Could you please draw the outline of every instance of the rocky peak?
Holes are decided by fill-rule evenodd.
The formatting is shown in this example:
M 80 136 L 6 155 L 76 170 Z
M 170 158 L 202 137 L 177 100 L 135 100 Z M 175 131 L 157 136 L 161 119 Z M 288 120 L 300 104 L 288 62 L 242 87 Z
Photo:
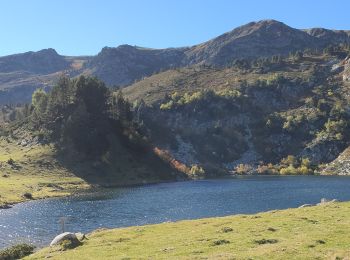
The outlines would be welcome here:
M 304 32 L 290 27 L 281 22 L 273 20 L 263 20 L 261 21 L 248 23 L 205 43 L 193 47 L 187 53 L 191 63 L 206 63 L 223 65 L 238 58 L 252 58 L 276 55 L 285 55 L 292 51 L 294 51 L 306 48 L 312 48 L 317 46 L 315 38 Z
M 55 50 L 50 48 L 51 49 L 45 49 L 35 52 L 32 51 L 19 54 L 12 55 L 0 57 L 0 72 L 27 71 L 25 72 L 35 73 L 46 74 L 55 72 L 63 70 L 67 68 L 69 64 L 64 57 L 58 54 Z
M 310 28 L 312 29 L 308 29 L 304 30 L 305 32 L 314 37 L 318 39 L 320 45 L 325 46 L 330 44 L 349 43 L 350 43 L 350 31 L 338 30 L 332 30 L 321 28 Z

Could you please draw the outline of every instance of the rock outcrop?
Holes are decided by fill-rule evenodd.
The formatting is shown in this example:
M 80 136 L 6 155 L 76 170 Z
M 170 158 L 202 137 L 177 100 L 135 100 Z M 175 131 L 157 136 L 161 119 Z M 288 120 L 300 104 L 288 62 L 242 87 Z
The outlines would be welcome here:
M 333 175 L 331 174 L 344 175 L 350 175 L 350 147 L 348 147 L 333 161 L 327 165 L 325 169 L 321 172 L 324 174 L 328 174 Z
M 344 82 L 350 82 L 350 56 L 348 57 L 344 60 L 344 64 L 343 79 Z
M 65 241 L 69 241 L 71 244 L 76 245 L 80 244 L 80 242 L 76 234 L 69 232 L 65 232 L 55 237 L 50 244 L 50 246 L 60 245 L 61 244 Z

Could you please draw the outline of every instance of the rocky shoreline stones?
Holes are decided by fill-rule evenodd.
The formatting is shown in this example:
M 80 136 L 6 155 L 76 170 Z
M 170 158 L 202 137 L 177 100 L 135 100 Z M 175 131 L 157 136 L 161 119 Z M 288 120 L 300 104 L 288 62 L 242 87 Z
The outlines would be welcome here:
M 340 201 L 336 199 L 329 200 L 325 198 L 322 198 L 320 202 L 321 203 L 313 204 L 304 204 L 298 207 L 299 208 L 311 207 L 314 206 L 323 205 L 327 203 L 331 203 L 338 202 Z

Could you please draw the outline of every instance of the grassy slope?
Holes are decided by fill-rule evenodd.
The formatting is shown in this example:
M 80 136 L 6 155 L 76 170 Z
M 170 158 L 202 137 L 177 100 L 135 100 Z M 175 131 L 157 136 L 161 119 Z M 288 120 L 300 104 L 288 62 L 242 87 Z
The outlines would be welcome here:
M 311 65 L 320 65 L 327 61 L 330 57 L 320 56 L 316 56 L 316 57 L 304 58 L 302 62 L 297 62 L 289 61 L 282 64 L 266 73 L 254 71 L 249 72 L 232 67 L 232 68 L 219 69 L 211 68 L 200 68 L 193 67 L 170 70 L 144 78 L 143 80 L 139 81 L 134 84 L 123 89 L 123 92 L 129 100 L 134 101 L 142 98 L 147 104 L 153 104 L 162 100 L 166 94 L 172 94 L 175 92 L 183 93 L 188 92 L 192 92 L 205 89 L 220 90 L 237 87 L 244 81 L 251 84 L 258 79 L 266 79 L 275 74 L 275 73 L 279 73 L 287 78 L 300 78 L 307 79 L 310 74 L 310 70 Z M 301 64 L 309 69 L 306 70 L 301 70 L 300 68 Z
M 114 186 L 120 186 L 151 183 L 173 180 L 175 179 L 175 174 L 170 167 L 156 156 L 150 151 L 132 151 L 137 148 L 128 148 L 115 138 L 112 141 L 112 148 L 108 155 L 103 157 L 103 161 L 96 161 L 81 159 L 75 152 L 62 154 L 57 153 L 52 145 L 44 145 L 36 143 L 30 143 L 25 145 L 21 145 L 22 140 L 32 140 L 30 134 L 23 132 L 17 137 L 12 136 L 4 137 L 0 137 L 0 208 L 5 205 L 25 201 L 24 193 L 31 193 L 34 199 L 71 195 L 74 192 L 80 192 L 91 188 L 91 185 Z M 7 163 L 10 158 L 14 160 L 14 166 Z
M 31 193 L 34 199 L 68 195 L 75 191 L 88 189 L 89 185 L 81 179 L 75 176 L 68 170 L 59 165 L 53 156 L 54 151 L 51 146 L 35 145 L 26 147 L 16 144 L 12 139 L 9 143 L 5 138 L 0 138 L 0 206 L 7 204 L 22 202 L 26 200 L 22 195 L 27 192 Z M 7 160 L 11 158 L 15 161 L 14 166 L 8 165 Z
M 267 212 L 253 215 L 243 215 L 166 223 L 154 225 L 96 231 L 88 235 L 83 245 L 73 250 L 63 251 L 56 247 L 42 249 L 28 259 L 42 259 L 50 257 L 50 259 L 194 259 L 342 259 L 350 256 L 350 251 L 348 247 L 350 240 L 348 234 L 350 230 L 350 202 L 344 203 L 327 203 L 320 206 Z

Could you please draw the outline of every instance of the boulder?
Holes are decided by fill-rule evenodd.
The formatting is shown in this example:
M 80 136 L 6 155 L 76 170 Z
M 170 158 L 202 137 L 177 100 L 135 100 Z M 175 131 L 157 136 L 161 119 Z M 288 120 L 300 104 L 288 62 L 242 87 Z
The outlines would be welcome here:
M 80 243 L 76 235 L 76 234 L 69 232 L 65 232 L 55 237 L 50 244 L 50 246 L 53 246 L 61 244 L 63 241 L 68 240 L 73 244 L 78 244 Z
M 74 234 L 76 235 L 76 236 L 79 241 L 82 241 L 86 239 L 86 238 L 85 234 L 84 234 L 80 232 Z
M 340 202 L 336 199 L 329 200 L 325 198 L 322 198 L 320 203 L 316 204 L 319 205 L 321 205 L 329 203 Z
M 311 207 L 315 205 L 309 204 L 304 204 L 298 207 L 300 208 Z

